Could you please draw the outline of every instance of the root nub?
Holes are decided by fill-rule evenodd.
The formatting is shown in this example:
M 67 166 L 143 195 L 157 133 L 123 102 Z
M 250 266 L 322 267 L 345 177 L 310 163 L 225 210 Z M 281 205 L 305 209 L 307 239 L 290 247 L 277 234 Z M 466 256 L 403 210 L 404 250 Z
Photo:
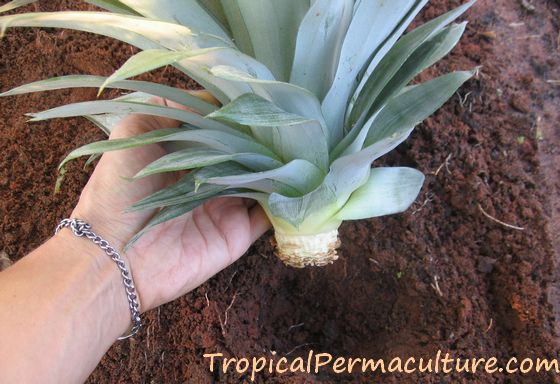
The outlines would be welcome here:
M 313 235 L 290 235 L 276 232 L 275 236 L 276 242 L 276 254 L 286 265 L 298 268 L 303 268 L 307 266 L 324 266 L 332 263 L 338 259 L 337 249 L 340 245 L 340 241 L 338 237 L 338 229 L 327 232 Z

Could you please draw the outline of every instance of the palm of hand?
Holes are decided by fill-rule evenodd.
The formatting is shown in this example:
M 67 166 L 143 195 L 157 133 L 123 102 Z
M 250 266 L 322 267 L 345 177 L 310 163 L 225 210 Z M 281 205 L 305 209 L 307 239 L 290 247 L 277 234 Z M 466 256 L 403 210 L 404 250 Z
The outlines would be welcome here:
M 195 288 L 219 271 L 238 259 L 258 237 L 269 228 L 268 220 L 260 207 L 238 198 L 220 198 L 208 202 L 190 213 L 155 227 L 144 235 L 125 255 L 129 261 L 144 311 L 172 300 Z M 123 211 L 137 201 L 176 181 L 177 174 L 162 174 L 131 182 L 122 178 L 132 176 L 143 167 L 165 153 L 161 147 L 152 145 L 141 148 L 107 153 L 102 157 L 82 195 L 73 215 L 86 220 L 103 236 L 120 249 L 138 231 L 154 213 L 145 211 L 129 213 Z M 177 122 L 167 119 L 136 115 L 122 121 L 112 134 L 111 138 L 129 137 L 156 129 L 177 126 Z M 163 100 L 153 100 L 163 105 Z
M 172 221 L 160 225 L 140 239 L 130 252 L 129 258 L 142 266 L 135 275 L 139 282 L 159 282 L 152 287 L 153 301 L 157 303 L 169 301 L 197 287 L 217 272 L 229 265 L 245 252 L 249 246 L 261 234 L 254 230 L 256 222 L 262 218 L 248 207 L 243 200 L 234 198 L 225 198 L 208 202 L 192 212 Z

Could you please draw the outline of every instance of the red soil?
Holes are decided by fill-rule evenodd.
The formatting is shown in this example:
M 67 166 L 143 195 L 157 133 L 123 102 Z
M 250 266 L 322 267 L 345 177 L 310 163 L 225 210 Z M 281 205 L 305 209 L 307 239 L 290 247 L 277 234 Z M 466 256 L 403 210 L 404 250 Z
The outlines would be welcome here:
M 556 257 L 552 235 L 558 234 L 558 196 L 559 188 L 558 134 L 560 87 L 546 80 L 560 80 L 558 31 L 560 16 L 558 1 L 532 0 L 533 12 L 523 7 L 521 0 L 482 0 L 466 15 L 470 22 L 461 45 L 428 75 L 483 65 L 480 76 L 466 84 L 444 108 L 418 127 L 411 139 L 379 163 L 417 167 L 428 176 L 418 201 L 404 214 L 342 225 L 341 260 L 329 267 L 300 270 L 286 268 L 274 257 L 266 235 L 241 260 L 192 293 L 145 316 L 147 326 L 138 338 L 115 344 L 90 379 L 90 383 L 237 383 L 248 379 L 235 373 L 210 373 L 203 354 L 219 352 L 239 357 L 282 355 L 303 356 L 311 349 L 335 355 L 389 359 L 396 356 L 432 357 L 438 349 L 458 357 L 556 357 L 559 353 L 555 320 L 560 308 Z M 23 114 L 62 104 L 95 98 L 96 91 L 85 89 L 0 99 L 0 249 L 14 262 L 46 240 L 59 219 L 69 214 L 89 176 L 79 161 L 68 167 L 68 177 L 60 194 L 53 194 L 58 162 L 74 147 L 102 138 L 102 134 L 87 121 L 76 119 L 27 124 Z M 5 90 L 27 82 L 58 75 L 85 73 L 108 75 L 132 53 L 131 48 L 111 40 L 82 33 L 25 29 L 9 32 L 0 43 L 0 90 Z M 259 373 L 257 382 L 278 383 L 331 382 L 406 383 L 551 383 L 553 375 L 458 374 L 316 375 Z M 146 78 L 182 87 L 190 85 L 185 76 L 167 69 Z M 425 20 L 457 5 L 460 1 L 434 0 L 421 17 Z M 54 10 L 80 7 L 66 1 L 53 1 L 48 5 L 30 6 L 25 9 Z M 481 210 L 495 218 L 525 228 L 521 232 L 490 220 Z

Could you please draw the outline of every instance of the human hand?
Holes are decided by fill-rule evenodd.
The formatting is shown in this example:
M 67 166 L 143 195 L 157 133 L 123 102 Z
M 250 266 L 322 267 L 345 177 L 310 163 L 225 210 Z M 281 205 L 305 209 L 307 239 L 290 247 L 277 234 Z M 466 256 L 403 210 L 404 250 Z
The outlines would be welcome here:
M 183 295 L 202 284 L 208 279 L 238 259 L 256 239 L 269 229 L 270 225 L 261 207 L 248 200 L 230 197 L 211 200 L 192 212 L 157 226 L 146 233 L 123 255 L 127 260 L 133 275 L 143 311 L 149 310 Z M 89 222 L 95 232 L 107 239 L 112 246 L 121 251 L 126 243 L 155 214 L 154 210 L 127 213 L 123 212 L 137 201 L 177 181 L 179 175 L 171 173 L 158 174 L 132 181 L 126 181 L 148 164 L 166 153 L 158 143 L 138 148 L 104 153 L 82 193 L 72 216 Z M 110 138 L 115 139 L 139 135 L 155 129 L 177 127 L 179 122 L 169 119 L 143 115 L 132 115 L 123 120 L 111 134 Z M 178 104 L 155 97 L 151 103 L 178 108 L 185 108 Z M 198 93 L 200 97 L 209 98 L 209 93 Z

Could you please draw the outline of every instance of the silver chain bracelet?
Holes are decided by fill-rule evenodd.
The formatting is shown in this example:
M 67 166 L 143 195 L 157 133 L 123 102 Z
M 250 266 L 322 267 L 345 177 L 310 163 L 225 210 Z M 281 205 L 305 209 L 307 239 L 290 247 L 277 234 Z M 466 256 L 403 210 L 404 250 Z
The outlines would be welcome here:
M 86 237 L 101 248 L 116 264 L 120 271 L 127 296 L 129 307 L 131 314 L 132 326 L 128 335 L 117 338 L 119 340 L 126 339 L 135 335 L 140 329 L 142 325 L 140 314 L 140 307 L 132 276 L 128 270 L 124 261 L 118 252 L 105 240 L 100 236 L 93 232 L 90 225 L 84 221 L 74 218 L 69 219 L 63 219 L 56 228 L 55 235 L 63 228 L 70 228 L 75 236 L 80 237 Z

